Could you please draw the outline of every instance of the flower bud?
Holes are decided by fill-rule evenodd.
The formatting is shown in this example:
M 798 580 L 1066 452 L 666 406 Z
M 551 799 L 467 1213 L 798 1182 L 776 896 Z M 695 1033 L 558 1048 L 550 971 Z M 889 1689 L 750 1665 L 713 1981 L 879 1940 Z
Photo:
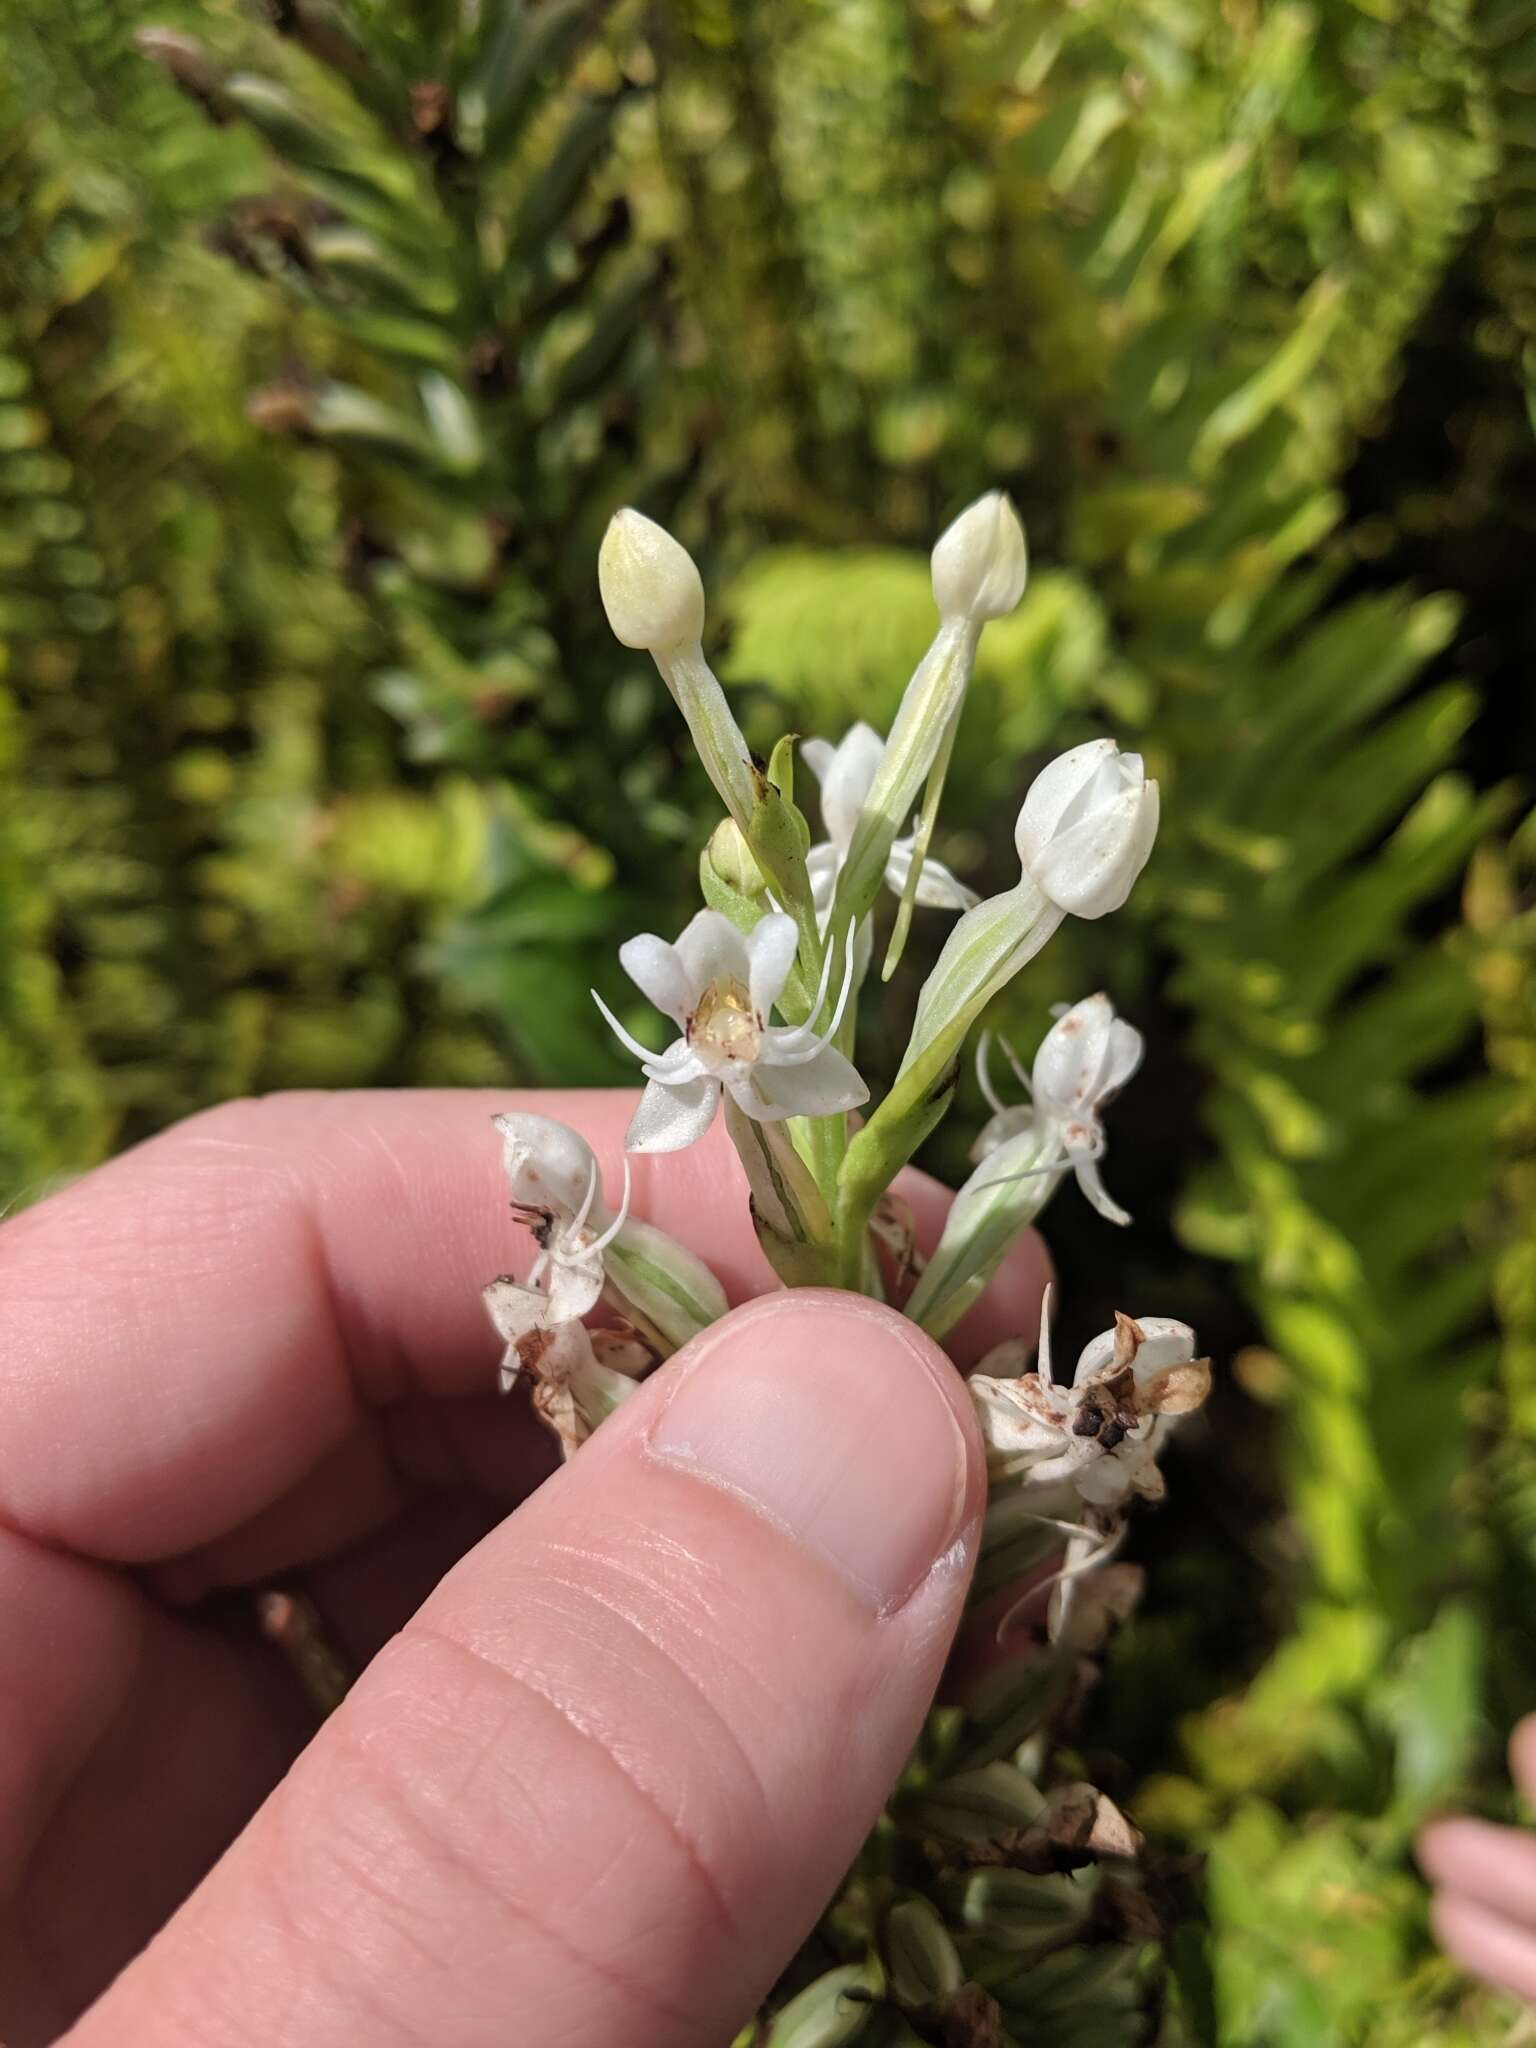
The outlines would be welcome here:
M 907 1834 L 961 1843 L 986 1842 L 1033 1825 L 1045 1811 L 1045 1796 L 1013 1763 L 1001 1760 L 945 1778 L 901 1797 L 896 1810 L 899 1824 Z
M 1091 919 L 1121 908 L 1149 855 L 1158 825 L 1158 785 L 1146 779 L 1141 755 L 1122 753 L 1112 739 L 1102 739 L 1075 747 L 1048 765 L 1032 783 L 1018 817 L 1015 839 L 1023 870 L 1041 892 L 1064 912 Z
M 751 901 L 762 898 L 767 886 L 763 873 L 749 846 L 746 838 L 734 819 L 726 818 L 714 831 L 707 845 L 707 858 L 714 875 L 734 893 Z
M 623 645 L 652 652 L 697 644 L 702 636 L 706 609 L 702 581 L 692 557 L 663 527 L 631 508 L 623 508 L 611 518 L 599 552 L 598 570 L 601 598 L 612 630 Z
M 1093 1888 L 1068 1876 L 1036 1876 L 1009 1869 L 980 1869 L 963 1878 L 947 1881 L 941 1888 L 941 1902 L 952 1925 L 1000 1950 L 1021 1952 L 1058 1947 L 1085 1924 L 1092 1906 Z
M 782 2008 L 766 2034 L 765 2048 L 841 2048 L 857 2039 L 877 2016 L 876 2002 L 883 1987 L 880 1970 L 873 1962 L 833 1969 L 815 1980 Z
M 909 1897 L 896 1904 L 887 1915 L 882 1930 L 881 1948 L 890 1993 L 903 2007 L 920 2009 L 956 1992 L 964 1981 L 965 1972 L 954 1944 L 933 1904 L 923 1897 Z
M 977 500 L 954 520 L 934 547 L 931 558 L 934 597 L 941 615 L 982 621 L 1001 617 L 1014 610 L 1023 593 L 1027 575 L 1026 536 L 1008 496 L 995 490 Z
M 503 1138 L 503 1162 L 514 1206 L 522 1209 L 547 1211 L 569 1219 L 586 1204 L 597 1173 L 595 1157 L 588 1143 L 577 1133 L 556 1120 L 532 1112 L 518 1111 L 493 1116 L 492 1122 Z M 605 1216 L 599 1183 L 588 1218 L 599 1223 Z

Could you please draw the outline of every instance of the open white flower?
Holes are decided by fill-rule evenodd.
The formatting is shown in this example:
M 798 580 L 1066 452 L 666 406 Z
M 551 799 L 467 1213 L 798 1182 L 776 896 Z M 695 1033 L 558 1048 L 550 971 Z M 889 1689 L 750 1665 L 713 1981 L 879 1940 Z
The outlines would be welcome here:
M 993 1086 L 987 1060 L 988 1038 L 985 1033 L 978 1047 L 978 1079 L 993 1114 L 978 1136 L 971 1155 L 978 1163 L 996 1158 L 1000 1179 L 1008 1179 L 1000 1149 L 1029 1134 L 1035 1139 L 1029 1174 L 1073 1171 L 1086 1198 L 1105 1219 L 1125 1226 L 1132 1218 L 1106 1194 L 1098 1164 L 1106 1145 L 1100 1114 L 1137 1070 L 1145 1048 L 1142 1034 L 1116 1014 L 1108 996 L 1100 992 L 1072 1006 L 1056 1006 L 1057 1020 L 1040 1044 L 1028 1082 L 1015 1062 L 1015 1072 L 1033 1097 L 1031 1103 L 1005 1106 Z
M 1081 1352 L 1071 1386 L 1058 1385 L 1051 1372 L 1048 1293 L 1042 1311 L 1036 1369 L 1014 1377 L 1007 1370 L 1021 1361 L 1026 1347 L 1017 1340 L 995 1348 L 969 1382 L 991 1462 L 998 1475 L 1014 1479 L 1052 1508 L 1058 1505 L 1062 1488 L 1093 1509 L 1121 1508 L 1133 1495 L 1160 1500 L 1165 1487 L 1155 1460 L 1171 1420 L 1199 1408 L 1210 1391 L 1210 1361 L 1195 1356 L 1195 1334 L 1187 1325 L 1165 1318 L 1133 1318 L 1117 1313 L 1115 1327 L 1090 1342 Z
M 829 839 L 811 847 L 806 858 L 817 915 L 824 924 L 832 905 L 837 880 L 886 745 L 867 722 L 856 723 L 838 744 L 815 738 L 802 742 L 801 753 L 820 784 L 822 815 Z M 978 902 L 977 896 L 932 856 L 925 858 L 916 893 L 917 903 L 929 907 L 963 910 Z M 899 897 L 905 892 L 913 856 L 914 834 L 893 843 L 885 869 L 885 883 Z
M 620 947 L 620 963 L 641 990 L 683 1033 L 664 1054 L 657 1055 L 632 1038 L 594 990 L 594 998 L 617 1036 L 640 1060 L 648 1082 L 625 1141 L 629 1151 L 660 1152 L 681 1149 L 705 1136 L 726 1088 L 743 1113 L 760 1121 L 833 1114 L 859 1106 L 869 1092 L 850 1061 L 830 1042 L 841 1020 L 851 981 L 851 947 L 839 1001 L 826 1034 L 818 1037 L 811 1022 L 796 1026 L 773 1025 L 767 1021 L 794 964 L 798 939 L 792 918 L 770 912 L 746 935 L 716 910 L 702 910 L 672 944 L 653 934 L 640 934 Z M 820 1011 L 823 988 L 811 1014 Z
M 1091 920 L 1121 908 L 1150 853 L 1160 818 L 1158 784 L 1147 780 L 1141 755 L 1121 752 L 1114 740 L 1105 738 L 1070 749 L 1044 768 L 1029 788 L 1016 825 L 1016 847 L 1025 872 L 1045 897 L 1070 914 Z

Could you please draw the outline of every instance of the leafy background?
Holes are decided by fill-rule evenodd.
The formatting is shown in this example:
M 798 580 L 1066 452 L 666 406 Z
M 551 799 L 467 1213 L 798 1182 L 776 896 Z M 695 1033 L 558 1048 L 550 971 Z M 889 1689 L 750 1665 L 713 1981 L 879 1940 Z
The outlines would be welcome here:
M 1432 1954 L 1406 1844 L 1419 1817 L 1451 1796 L 1503 1813 L 1502 1735 L 1536 1699 L 1536 1019 L 1527 652 L 1536 641 L 1536 7 L 1523 0 L 1013 0 L 657 0 L 199 0 L 150 12 L 125 0 L 0 0 L 0 866 L 0 1192 L 19 1202 L 207 1101 L 269 1087 L 616 1078 L 586 987 L 626 1004 L 612 949 L 635 924 L 682 919 L 708 803 L 658 681 L 606 634 L 591 567 L 608 512 L 629 500 L 673 525 L 709 567 L 719 659 L 755 738 L 886 719 L 930 626 L 924 548 L 960 503 L 1001 482 L 1026 516 L 1036 568 L 1023 608 L 986 639 L 939 850 L 974 882 L 1006 873 L 1007 815 L 1044 751 L 1106 727 L 1143 748 L 1165 788 L 1165 837 L 1127 916 L 1065 934 L 997 1021 L 1028 1046 L 1054 1000 L 1104 985 L 1151 1036 L 1147 1071 L 1115 1112 L 1111 1182 L 1139 1223 L 1112 1244 L 1069 1195 L 1052 1214 L 1068 1349 L 1116 1307 L 1188 1315 L 1227 1368 L 1209 1419 L 1184 1439 L 1170 1510 L 1139 1525 L 1150 1599 L 1117 1646 L 1085 1740 L 1097 1776 L 1160 1842 L 1205 1856 L 1193 1917 L 1175 1939 L 1185 2036 L 1243 2048 L 1435 2048 L 1529 2037 Z

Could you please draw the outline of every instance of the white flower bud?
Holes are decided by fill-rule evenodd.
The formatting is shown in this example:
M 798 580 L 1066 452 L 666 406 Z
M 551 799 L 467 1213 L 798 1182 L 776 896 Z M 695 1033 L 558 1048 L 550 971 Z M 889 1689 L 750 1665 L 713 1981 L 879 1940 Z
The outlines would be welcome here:
M 547 1211 L 567 1221 L 590 1202 L 588 1219 L 599 1225 L 606 1219 L 593 1151 L 580 1135 L 556 1120 L 530 1111 L 515 1111 L 494 1116 L 491 1121 L 502 1137 L 504 1166 L 514 1205 L 521 1209 Z
M 707 855 L 710 867 L 719 880 L 737 895 L 755 901 L 766 894 L 767 883 L 742 831 L 733 818 L 721 820 L 708 842 Z
M 1023 870 L 1041 892 L 1064 911 L 1090 920 L 1121 908 L 1149 855 L 1158 827 L 1158 785 L 1146 779 L 1141 755 L 1122 753 L 1112 739 L 1102 739 L 1075 747 L 1048 765 L 1033 782 L 1018 817 L 1015 839 Z
M 601 598 L 612 630 L 624 645 L 653 652 L 696 645 L 702 637 L 705 614 L 704 588 L 697 567 L 689 553 L 661 526 L 632 508 L 623 508 L 611 518 L 599 552 L 598 570 Z
M 1023 593 L 1027 575 L 1026 536 L 1008 496 L 993 490 L 977 500 L 954 520 L 933 548 L 931 560 L 934 597 L 941 615 L 981 621 L 1003 617 L 1015 608 Z

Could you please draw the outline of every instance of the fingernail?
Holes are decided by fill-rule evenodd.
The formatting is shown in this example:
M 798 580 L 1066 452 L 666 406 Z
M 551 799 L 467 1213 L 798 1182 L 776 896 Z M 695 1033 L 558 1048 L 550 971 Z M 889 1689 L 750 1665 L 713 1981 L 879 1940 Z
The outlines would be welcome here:
M 942 1383 L 948 1367 L 921 1333 L 888 1310 L 855 1296 L 803 1293 L 767 1297 L 729 1319 L 706 1338 L 651 1434 L 650 1455 L 732 1491 L 839 1573 L 877 1613 L 900 1606 L 953 1546 L 973 1511 L 966 1442 Z

